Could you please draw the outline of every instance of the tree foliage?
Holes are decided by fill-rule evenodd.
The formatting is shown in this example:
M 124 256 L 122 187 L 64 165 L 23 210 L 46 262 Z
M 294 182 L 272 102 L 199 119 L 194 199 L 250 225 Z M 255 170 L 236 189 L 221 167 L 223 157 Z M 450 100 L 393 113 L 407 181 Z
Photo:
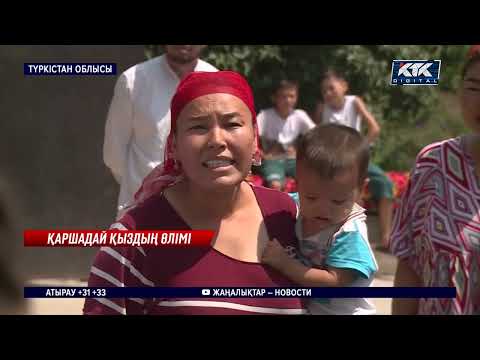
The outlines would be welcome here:
M 201 57 L 220 69 L 228 69 L 240 72 L 248 79 L 255 93 L 256 107 L 260 109 L 271 106 L 270 100 L 272 88 L 279 80 L 290 79 L 298 81 L 300 85 L 300 94 L 298 107 L 312 113 L 320 96 L 319 85 L 321 76 L 324 71 L 331 68 L 343 74 L 349 82 L 349 93 L 361 96 L 382 127 L 381 136 L 376 145 L 373 160 L 387 170 L 409 170 L 416 155 L 421 148 L 431 142 L 458 135 L 464 130 L 455 99 L 451 95 L 458 85 L 464 57 L 468 47 L 461 45 L 442 46 L 438 45 L 266 45 L 209 45 Z M 439 86 L 390 86 L 392 59 L 441 59 L 442 63 Z M 148 57 L 160 54 L 161 47 L 149 44 L 146 48 Z

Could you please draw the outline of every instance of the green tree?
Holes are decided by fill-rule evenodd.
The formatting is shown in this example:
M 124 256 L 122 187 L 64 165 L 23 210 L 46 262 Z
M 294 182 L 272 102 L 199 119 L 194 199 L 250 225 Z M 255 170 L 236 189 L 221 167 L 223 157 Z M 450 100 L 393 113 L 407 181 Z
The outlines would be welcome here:
M 330 67 L 344 75 L 348 81 L 351 93 L 362 97 L 382 127 L 382 132 L 373 154 L 373 161 L 387 170 L 409 170 L 419 150 L 428 143 L 457 135 L 464 130 L 458 111 L 451 111 L 456 101 L 448 94 L 454 91 L 460 80 L 460 74 L 464 56 L 468 47 L 461 45 L 443 46 L 435 45 L 264 45 L 210 45 L 201 57 L 221 69 L 228 69 L 240 72 L 248 79 L 254 91 L 256 104 L 259 109 L 271 106 L 270 99 L 273 86 L 281 79 L 297 80 L 300 85 L 300 98 L 298 106 L 312 113 L 320 97 L 319 86 L 321 74 Z M 390 86 L 392 59 L 442 59 L 440 86 Z M 146 50 L 149 57 L 160 54 L 161 47 L 157 45 L 147 45 Z

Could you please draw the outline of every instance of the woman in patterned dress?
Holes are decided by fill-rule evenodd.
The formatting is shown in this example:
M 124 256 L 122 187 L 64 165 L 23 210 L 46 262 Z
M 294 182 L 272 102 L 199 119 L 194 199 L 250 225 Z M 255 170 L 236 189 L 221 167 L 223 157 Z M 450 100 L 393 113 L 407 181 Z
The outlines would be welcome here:
M 395 280 L 395 286 L 427 286 L 431 287 L 452 286 L 456 288 L 456 297 L 452 299 L 423 298 L 419 299 L 394 299 L 391 314 L 480 314 L 480 281 L 479 277 L 480 259 L 480 45 L 475 45 L 470 48 L 463 72 L 460 96 L 462 110 L 465 123 L 471 132 L 462 136 L 428 145 L 418 154 L 408 187 L 402 199 L 401 207 L 396 211 L 391 238 L 391 250 L 399 259 Z

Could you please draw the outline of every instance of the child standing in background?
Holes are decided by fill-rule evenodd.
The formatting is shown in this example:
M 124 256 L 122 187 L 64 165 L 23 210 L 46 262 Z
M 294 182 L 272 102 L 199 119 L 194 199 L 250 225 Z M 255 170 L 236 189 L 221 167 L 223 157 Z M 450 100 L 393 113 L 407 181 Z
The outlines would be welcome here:
M 326 124 L 332 123 L 348 126 L 355 129 L 361 133 L 363 119 L 367 125 L 367 138 L 370 145 L 372 145 L 378 137 L 380 132 L 380 126 L 374 117 L 368 110 L 364 102 L 360 97 L 352 95 L 347 95 L 349 87 L 347 82 L 343 76 L 333 71 L 329 70 L 323 75 L 321 83 L 321 90 L 324 102 L 317 107 L 316 114 L 317 123 Z M 380 229 L 381 243 L 381 248 L 385 250 L 388 249 L 393 213 L 393 184 L 380 167 L 370 163 L 368 167 L 368 189 L 373 198 L 378 205 L 378 213 Z
M 276 87 L 271 99 L 275 107 L 263 110 L 259 113 L 257 118 L 259 135 L 260 135 L 263 152 L 263 159 L 260 172 L 269 187 L 279 190 L 283 189 L 286 176 L 295 177 L 295 160 L 296 152 L 294 144 L 298 137 L 302 135 L 315 126 L 315 125 L 305 111 L 295 108 L 298 100 L 298 83 L 286 80 L 282 80 Z

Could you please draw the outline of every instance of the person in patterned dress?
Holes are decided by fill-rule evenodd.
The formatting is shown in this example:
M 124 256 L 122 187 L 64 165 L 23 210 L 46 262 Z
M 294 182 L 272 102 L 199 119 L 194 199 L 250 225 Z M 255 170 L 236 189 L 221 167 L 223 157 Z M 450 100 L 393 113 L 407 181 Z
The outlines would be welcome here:
M 391 252 L 399 258 L 395 279 L 395 286 L 424 286 L 432 287 L 451 286 L 456 288 L 456 298 L 393 299 L 392 314 L 480 314 L 480 281 L 479 277 L 480 259 L 480 45 L 475 45 L 470 48 L 464 68 L 460 94 L 461 106 L 465 123 L 471 132 L 462 136 L 431 144 L 420 151 L 410 177 L 410 181 L 399 208 L 395 215 L 391 237 Z

